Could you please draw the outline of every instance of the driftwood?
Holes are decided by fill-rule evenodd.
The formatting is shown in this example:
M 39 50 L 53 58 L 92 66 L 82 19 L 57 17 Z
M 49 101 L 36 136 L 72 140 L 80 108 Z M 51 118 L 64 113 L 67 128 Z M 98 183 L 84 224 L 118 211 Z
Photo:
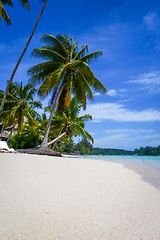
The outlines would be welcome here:
M 15 150 L 20 153 L 33 154 L 40 155 L 55 156 L 61 157 L 63 156 L 59 153 L 48 148 L 41 148 L 40 146 L 40 148 L 24 149 L 17 149 Z

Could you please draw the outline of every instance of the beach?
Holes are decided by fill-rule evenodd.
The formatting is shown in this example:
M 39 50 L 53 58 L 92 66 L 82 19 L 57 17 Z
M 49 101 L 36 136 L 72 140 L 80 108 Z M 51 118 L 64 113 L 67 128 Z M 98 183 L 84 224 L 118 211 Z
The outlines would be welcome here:
M 88 240 L 160 240 L 160 190 L 156 188 L 149 183 L 141 180 L 141 175 L 125 167 L 119 163 L 109 162 L 79 158 L 41 156 L 35 155 L 8 153 L 0 153 L 0 160 L 0 240 Z

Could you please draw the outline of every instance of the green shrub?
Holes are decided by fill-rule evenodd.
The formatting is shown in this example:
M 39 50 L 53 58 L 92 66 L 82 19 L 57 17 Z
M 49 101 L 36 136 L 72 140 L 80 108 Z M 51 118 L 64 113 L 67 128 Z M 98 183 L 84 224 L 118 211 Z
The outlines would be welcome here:
M 8 143 L 9 147 L 16 149 L 24 149 L 33 148 L 39 145 L 40 139 L 39 134 L 36 132 L 35 131 L 24 128 L 22 131 L 19 131 L 9 138 L 9 142 Z

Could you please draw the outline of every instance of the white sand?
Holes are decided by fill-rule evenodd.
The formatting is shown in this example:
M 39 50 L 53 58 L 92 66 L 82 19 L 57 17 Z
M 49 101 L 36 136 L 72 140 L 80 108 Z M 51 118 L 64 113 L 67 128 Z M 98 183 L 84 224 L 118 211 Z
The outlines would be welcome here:
M 133 171 L 126 168 L 120 164 L 95 160 L 49 157 L 18 154 L 0 154 L 0 240 L 85 240 L 160 240 L 160 191 L 152 186 L 148 183 L 142 181 L 140 176 Z

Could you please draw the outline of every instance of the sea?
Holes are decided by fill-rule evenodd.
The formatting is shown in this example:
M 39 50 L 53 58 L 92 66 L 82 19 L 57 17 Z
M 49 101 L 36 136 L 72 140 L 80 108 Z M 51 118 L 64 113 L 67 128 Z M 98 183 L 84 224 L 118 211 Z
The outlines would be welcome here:
M 133 170 L 140 175 L 143 181 L 147 181 L 148 182 L 160 190 L 160 156 L 139 156 L 133 155 L 135 156 L 127 155 L 102 155 L 104 156 L 90 155 L 85 156 L 80 155 L 82 156 L 77 156 L 75 157 L 82 158 L 86 158 L 94 160 L 105 161 L 115 162 L 123 164 L 126 167 Z

